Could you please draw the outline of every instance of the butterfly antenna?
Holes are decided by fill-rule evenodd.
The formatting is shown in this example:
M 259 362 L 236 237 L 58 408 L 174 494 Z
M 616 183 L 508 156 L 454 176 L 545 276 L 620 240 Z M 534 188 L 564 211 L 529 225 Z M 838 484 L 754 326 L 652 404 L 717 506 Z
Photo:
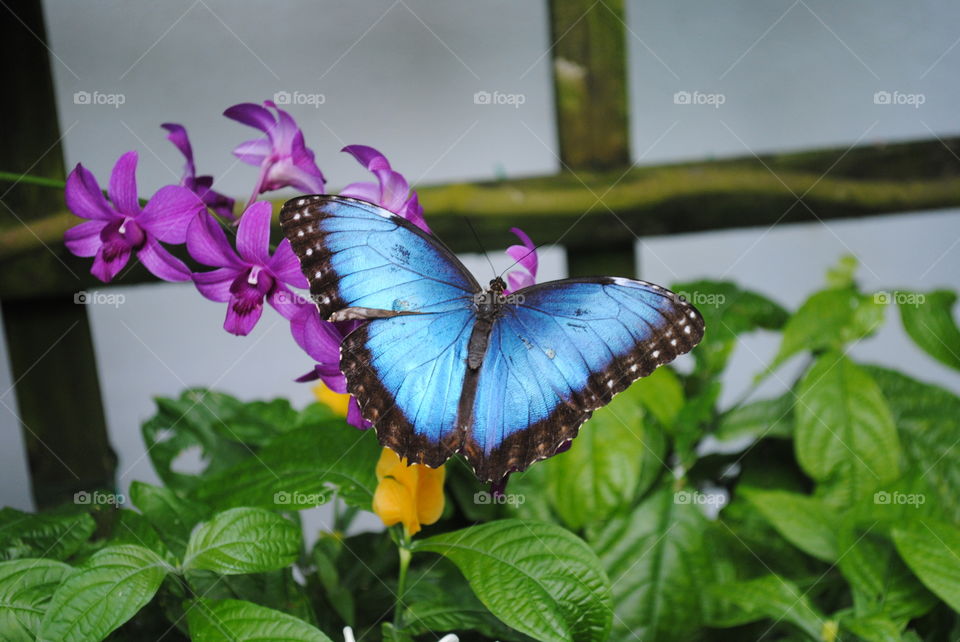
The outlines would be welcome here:
M 464 217 L 464 219 L 468 225 L 476 240 L 481 251 L 487 260 L 492 270 L 493 274 L 497 274 L 496 270 L 488 254 L 483 245 L 481 240 L 472 223 L 468 217 Z

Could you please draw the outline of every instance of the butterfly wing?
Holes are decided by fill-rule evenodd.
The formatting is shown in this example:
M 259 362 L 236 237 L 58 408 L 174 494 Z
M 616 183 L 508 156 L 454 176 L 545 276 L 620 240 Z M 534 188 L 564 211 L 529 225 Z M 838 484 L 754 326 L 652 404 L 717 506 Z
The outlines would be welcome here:
M 475 320 L 473 297 L 480 287 L 455 256 L 426 233 L 399 216 L 364 201 L 334 196 L 310 196 L 288 201 L 281 213 L 281 226 L 300 262 L 323 319 L 344 308 L 353 307 L 404 313 L 371 320 L 348 335 L 341 344 L 341 368 L 347 379 L 348 391 L 358 399 L 363 417 L 374 424 L 380 442 L 411 462 L 438 466 L 460 447 L 460 433 L 456 428 L 457 411 L 466 369 L 467 342 Z
M 350 307 L 358 307 L 391 311 L 436 312 L 462 308 L 481 288 L 453 254 L 429 235 L 394 213 L 367 202 L 341 196 L 315 195 L 291 200 L 284 205 L 280 217 L 282 228 L 300 262 L 302 271 L 309 281 L 311 294 L 318 306 L 322 318 L 327 319 L 335 311 Z
M 705 326 L 697 309 L 667 290 L 646 282 L 617 278 L 555 280 L 514 292 L 516 303 L 504 306 L 502 315 L 493 324 L 483 362 L 475 382 L 472 419 L 461 449 L 481 479 L 498 483 L 509 472 L 523 470 L 536 461 L 553 455 L 559 447 L 576 436 L 581 424 L 632 382 L 691 349 L 701 340 Z

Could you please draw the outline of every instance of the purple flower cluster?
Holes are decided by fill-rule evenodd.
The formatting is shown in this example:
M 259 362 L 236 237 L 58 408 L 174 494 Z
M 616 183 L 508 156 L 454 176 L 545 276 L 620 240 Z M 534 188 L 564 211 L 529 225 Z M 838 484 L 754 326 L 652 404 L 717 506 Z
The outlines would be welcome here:
M 339 368 L 339 344 L 360 322 L 334 323 L 320 317 L 317 307 L 298 291 L 309 287 L 287 239 L 270 249 L 271 203 L 257 200 L 261 194 L 289 186 L 308 194 L 325 192 L 325 179 L 292 116 L 268 100 L 262 105 L 243 103 L 225 110 L 224 116 L 263 132 L 263 137 L 241 143 L 232 151 L 239 160 L 260 169 L 249 200 L 240 216 L 235 216 L 235 200 L 213 189 L 213 176 L 197 176 L 193 150 L 186 130 L 181 124 L 163 123 L 168 138 L 186 158 L 180 184 L 164 186 L 141 205 L 136 182 L 137 153 L 131 150 L 119 158 L 112 171 L 105 196 L 93 174 L 79 163 L 67 179 L 65 194 L 68 209 L 85 220 L 65 233 L 65 246 L 78 257 L 94 257 L 90 273 L 107 283 L 119 274 L 134 255 L 154 276 L 167 281 L 192 281 L 203 297 L 227 305 L 224 330 L 240 336 L 249 334 L 261 318 L 265 301 L 289 322 L 294 340 L 316 365 L 297 381 L 320 380 L 334 392 L 347 393 L 346 381 Z M 352 145 L 343 149 L 374 175 L 376 182 L 359 182 L 348 185 L 339 193 L 381 205 L 429 232 L 417 194 L 379 151 L 368 146 Z M 506 250 L 519 268 L 506 275 L 511 291 L 534 284 L 538 265 L 535 245 L 523 231 L 513 228 L 521 243 Z M 351 399 L 347 420 L 359 428 L 368 428 L 355 399 Z M 212 270 L 192 269 L 166 246 L 182 246 L 195 262 Z

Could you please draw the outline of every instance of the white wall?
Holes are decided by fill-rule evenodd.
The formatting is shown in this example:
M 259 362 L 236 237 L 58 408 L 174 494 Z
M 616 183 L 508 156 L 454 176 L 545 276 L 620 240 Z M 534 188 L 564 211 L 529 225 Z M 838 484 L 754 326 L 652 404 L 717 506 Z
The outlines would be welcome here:
M 201 173 L 214 173 L 219 188 L 245 199 L 256 169 L 235 162 L 229 150 L 256 133 L 219 115 L 229 104 L 270 98 L 278 90 L 324 94 L 324 105 L 291 107 L 333 188 L 367 176 L 339 147 L 353 142 L 379 146 L 410 179 L 419 183 L 552 173 L 558 169 L 549 66 L 550 43 L 544 2 L 430 2 L 419 0 L 354 2 L 185 0 L 178 2 L 44 0 L 67 163 L 84 162 L 104 183 L 117 156 L 130 149 L 141 150 L 140 185 L 144 195 L 179 177 L 181 157 L 163 137 L 160 122 L 180 122 L 190 129 Z M 960 46 L 953 48 L 960 7 L 945 0 L 904 4 L 890 0 L 847 2 L 630 2 L 628 8 L 633 157 L 644 163 L 879 140 L 950 135 L 959 131 L 954 106 L 960 103 Z M 91 315 L 110 434 L 119 453 L 121 482 L 155 479 L 143 456 L 138 424 L 152 412 L 151 395 L 174 395 L 185 385 L 212 385 L 247 399 L 284 395 L 301 404 L 310 399 L 307 389 L 289 380 L 310 365 L 291 343 L 286 325 L 269 313 L 251 337 L 239 340 L 221 331 L 223 307 L 200 298 L 188 284 L 111 289 L 127 297 L 121 308 L 93 307 Z M 950 248 L 940 265 L 921 278 L 935 249 L 960 237 L 955 214 L 911 217 L 897 228 L 888 219 L 829 224 L 846 244 L 838 244 L 816 226 L 778 226 L 738 264 L 732 259 L 756 238 L 756 231 L 650 239 L 641 253 L 644 277 L 665 282 L 691 276 L 728 276 L 792 306 L 821 282 L 824 268 L 852 246 L 878 277 L 864 267 L 860 273 L 867 285 L 917 287 L 929 283 L 956 287 L 958 247 Z M 30 506 L 20 431 L 13 414 L 0 406 L 3 443 L 0 505 Z M 920 108 L 873 105 L 874 91 L 924 92 L 926 103 Z M 723 93 L 726 101 L 720 108 L 673 104 L 673 93 L 680 90 Z M 123 94 L 120 108 L 74 104 L 75 91 Z M 473 104 L 476 91 L 523 94 L 523 106 Z M 921 355 L 918 376 L 957 385 L 945 370 Z M 755 373 L 759 364 L 737 352 L 738 382 Z M 562 275 L 562 253 L 553 255 L 545 277 Z M 0 369 L 0 391 L 11 385 L 8 365 Z M 764 357 L 771 346 L 749 344 Z M 15 411 L 12 391 L 0 396 Z M 483 263 L 472 266 L 481 277 L 489 270 Z

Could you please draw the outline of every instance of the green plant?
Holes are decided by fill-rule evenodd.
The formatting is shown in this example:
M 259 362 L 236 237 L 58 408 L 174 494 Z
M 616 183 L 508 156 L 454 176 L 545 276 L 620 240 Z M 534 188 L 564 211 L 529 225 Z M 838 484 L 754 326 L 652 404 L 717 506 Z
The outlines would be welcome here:
M 700 307 L 709 328 L 688 374 L 664 367 L 598 411 L 569 450 L 514 477 L 503 496 L 492 502 L 461 461 L 447 463 L 447 506 L 440 520 L 412 539 L 398 526 L 379 533 L 350 534 L 352 517 L 372 507 L 380 448 L 372 432 L 357 431 L 321 403 L 296 412 L 285 400 L 246 403 L 210 390 L 188 390 L 178 399 L 157 399 L 158 413 L 142 426 L 162 488 L 134 481 L 123 509 L 101 501 L 112 493 L 89 494 L 58 510 L 33 515 L 5 508 L 0 520 L 0 630 L 4 639 L 249 639 L 329 640 L 347 625 L 366 639 L 411 640 L 457 631 L 463 639 L 536 640 L 943 640 L 960 638 L 960 469 L 952 464 L 960 438 L 960 397 L 887 368 L 857 362 L 847 354 L 850 346 L 875 332 L 896 304 L 906 333 L 930 356 L 956 369 L 960 346 L 951 293 L 862 293 L 854 282 L 849 260 L 830 273 L 827 286 L 791 314 L 771 300 L 728 283 L 704 281 L 674 285 Z M 786 360 L 807 360 L 784 394 L 717 409 L 721 378 L 741 335 L 757 331 L 781 333 L 780 351 L 756 381 L 780 378 Z M 333 501 L 335 522 L 305 549 L 298 510 Z M 173 471 L 178 454 L 199 446 L 207 466 L 196 476 Z

